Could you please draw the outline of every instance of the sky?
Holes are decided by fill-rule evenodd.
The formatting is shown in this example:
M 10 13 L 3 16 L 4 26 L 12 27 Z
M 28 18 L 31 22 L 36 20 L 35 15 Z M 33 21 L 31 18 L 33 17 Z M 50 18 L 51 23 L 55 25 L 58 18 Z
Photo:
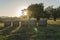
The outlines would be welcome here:
M 12 17 L 21 15 L 21 10 L 27 8 L 29 5 L 37 3 L 44 3 L 44 6 L 47 7 L 51 5 L 54 5 L 52 6 L 56 7 L 60 6 L 60 0 L 0 0 L 0 16 L 7 16 Z M 19 13 L 20 13 L 20 14 L 19 15 Z

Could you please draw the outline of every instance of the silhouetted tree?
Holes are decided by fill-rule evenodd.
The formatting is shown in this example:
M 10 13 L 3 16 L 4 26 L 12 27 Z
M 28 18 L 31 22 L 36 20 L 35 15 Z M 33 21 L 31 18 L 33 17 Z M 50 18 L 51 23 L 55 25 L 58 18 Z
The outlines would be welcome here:
M 54 19 L 54 21 L 56 21 L 57 15 L 57 10 L 55 9 L 53 9 L 53 11 L 52 15 Z
M 47 6 L 49 7 L 45 8 L 44 13 L 44 17 L 48 19 L 50 18 L 53 12 L 53 6 Z
M 60 18 L 60 7 L 56 7 L 58 8 L 53 9 L 53 14 L 52 15 L 54 19 L 55 22 L 56 20 L 56 18 Z
M 44 8 L 43 3 L 39 3 L 41 4 L 31 4 L 30 7 L 29 5 L 27 9 L 32 12 L 31 15 L 31 17 L 33 17 L 37 19 L 37 21 L 41 20 L 39 19 L 43 17 L 43 12 Z
M 60 7 L 56 8 L 56 11 L 55 11 L 57 15 L 57 18 L 60 18 Z

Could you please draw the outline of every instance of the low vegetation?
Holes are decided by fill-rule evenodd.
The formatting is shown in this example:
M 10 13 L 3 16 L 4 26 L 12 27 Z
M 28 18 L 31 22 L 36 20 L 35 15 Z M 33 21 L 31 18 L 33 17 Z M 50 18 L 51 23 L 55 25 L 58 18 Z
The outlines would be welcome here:
M 25 27 L 6 27 L 6 28 L 4 27 L 4 30 L 3 29 L 1 29 L 2 31 L 0 31 L 0 33 L 2 32 L 4 32 L 3 34 L 0 34 L 0 40 L 59 40 L 60 39 L 60 25 L 57 24 L 60 24 L 60 20 L 54 21 L 53 20 L 48 20 L 48 23 L 47 26 L 39 26 L 37 27 L 37 26 L 31 26 L 31 27 L 27 27 L 26 25 Z M 16 32 L 12 32 L 13 31 L 15 30 Z M 17 30 L 18 29 L 18 30 Z M 4 32 L 5 31 L 5 32 Z M 12 32 L 12 33 L 11 32 Z

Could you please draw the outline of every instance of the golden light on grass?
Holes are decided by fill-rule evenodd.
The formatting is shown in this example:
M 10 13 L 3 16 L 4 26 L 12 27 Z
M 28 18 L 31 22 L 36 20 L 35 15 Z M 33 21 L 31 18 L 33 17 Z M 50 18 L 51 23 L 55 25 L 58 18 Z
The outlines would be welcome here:
M 0 23 L 0 27 L 4 27 L 4 23 Z
M 55 24 L 60 25 L 60 20 L 55 20 L 57 21 L 52 20 L 48 20 L 47 23 L 50 24 Z

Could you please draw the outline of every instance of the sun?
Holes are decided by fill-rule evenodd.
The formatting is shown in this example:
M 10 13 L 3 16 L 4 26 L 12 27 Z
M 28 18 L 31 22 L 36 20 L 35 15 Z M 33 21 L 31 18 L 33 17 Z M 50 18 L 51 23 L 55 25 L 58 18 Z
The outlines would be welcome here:
M 27 15 L 27 11 L 24 11 L 23 14 L 21 10 L 20 10 L 16 13 L 16 17 L 25 16 Z
M 26 8 L 23 8 L 25 7 L 17 9 L 16 16 L 16 17 L 20 17 L 24 15 L 25 17 L 27 15 L 27 11 L 26 10 L 24 11 L 21 10 Z
M 21 10 L 18 10 L 16 13 L 16 17 L 19 17 L 23 15 Z

